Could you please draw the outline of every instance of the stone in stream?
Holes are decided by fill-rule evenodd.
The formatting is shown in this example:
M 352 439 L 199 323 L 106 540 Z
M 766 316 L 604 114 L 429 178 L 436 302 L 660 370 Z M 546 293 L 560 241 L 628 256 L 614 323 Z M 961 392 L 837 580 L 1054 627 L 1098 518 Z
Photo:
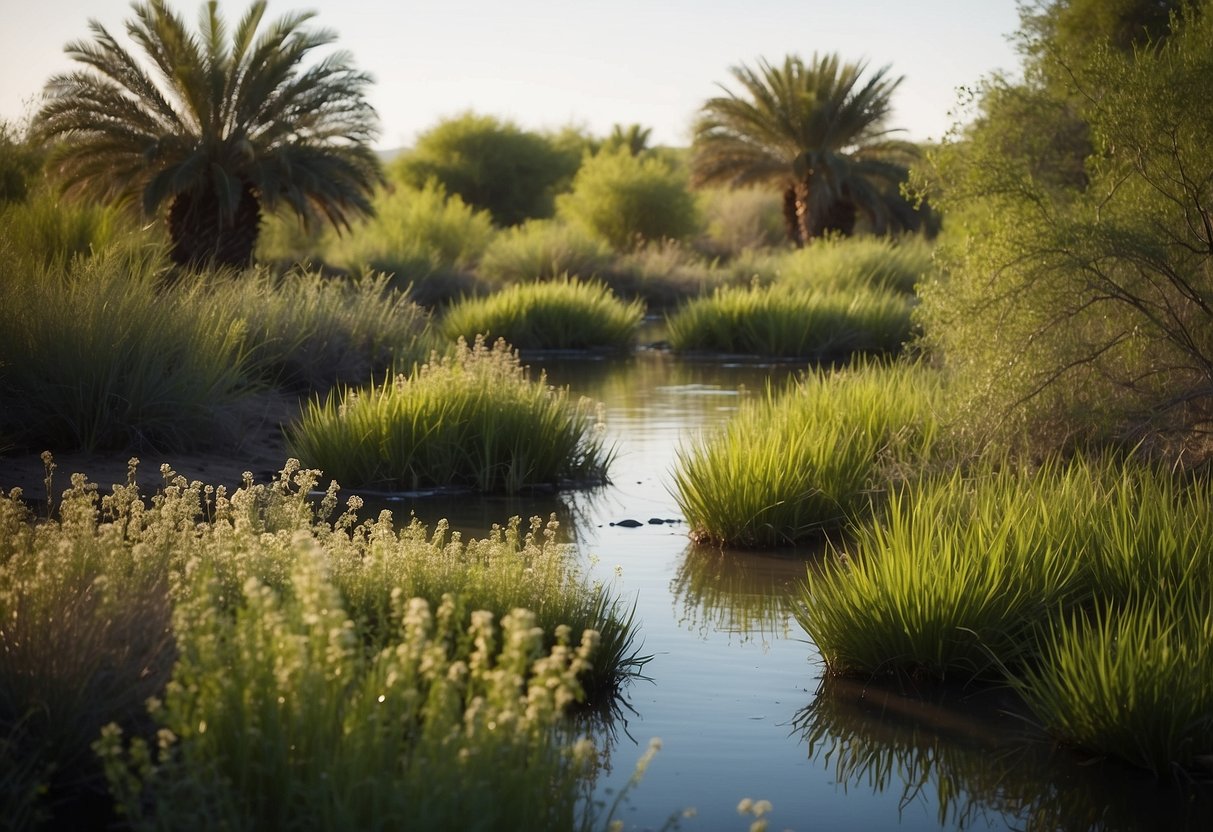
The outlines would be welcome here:
M 634 528 L 642 526 L 642 523 L 634 519 L 629 518 L 618 522 L 611 522 L 609 526 L 615 527 Z

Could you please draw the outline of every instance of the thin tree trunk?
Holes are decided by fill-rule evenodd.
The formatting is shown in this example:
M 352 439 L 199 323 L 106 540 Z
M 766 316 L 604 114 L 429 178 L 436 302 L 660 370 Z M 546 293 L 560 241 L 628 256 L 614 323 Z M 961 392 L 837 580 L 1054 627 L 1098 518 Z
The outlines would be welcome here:
M 783 196 L 783 214 L 785 225 L 785 230 L 789 240 L 799 248 L 803 246 L 803 242 L 797 207 L 796 187 L 790 186 L 785 189 Z

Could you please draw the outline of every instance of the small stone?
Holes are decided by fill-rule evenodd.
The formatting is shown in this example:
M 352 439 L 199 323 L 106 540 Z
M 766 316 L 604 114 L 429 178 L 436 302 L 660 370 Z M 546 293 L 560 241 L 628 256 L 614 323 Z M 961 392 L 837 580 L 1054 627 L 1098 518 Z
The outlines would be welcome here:
M 630 518 L 617 522 L 613 522 L 609 525 L 627 528 L 636 528 L 642 526 L 643 524 L 636 520 Z

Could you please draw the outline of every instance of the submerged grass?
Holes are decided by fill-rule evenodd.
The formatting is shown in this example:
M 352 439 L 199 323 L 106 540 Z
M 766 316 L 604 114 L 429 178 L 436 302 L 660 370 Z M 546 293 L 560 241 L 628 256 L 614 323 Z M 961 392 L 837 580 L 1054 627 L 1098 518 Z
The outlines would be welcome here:
M 780 285 L 766 286 L 754 285 L 748 288 L 731 287 L 718 289 L 712 295 L 691 300 L 668 318 L 670 346 L 679 351 L 708 351 L 769 356 L 832 359 L 858 353 L 895 353 L 908 340 L 911 330 L 910 304 L 901 296 L 888 290 L 861 289 L 843 290 L 790 289 Z
M 515 492 L 528 487 L 604 482 L 610 454 L 603 446 L 603 432 L 597 409 L 587 399 L 570 403 L 567 390 L 551 388 L 543 377 L 532 382 L 516 354 L 501 340 L 491 349 L 479 336 L 472 346 L 461 340 L 450 357 L 435 358 L 409 375 L 398 375 L 368 389 L 339 391 L 308 404 L 299 422 L 290 429 L 288 438 L 295 453 L 309 465 L 318 467 L 348 486 L 400 490 L 457 487 L 486 492 Z
M 601 348 L 624 350 L 630 347 L 644 315 L 644 305 L 641 301 L 621 302 L 606 286 L 596 281 L 582 281 L 566 277 L 557 281 L 516 284 L 485 298 L 465 298 L 447 311 L 439 325 L 442 334 L 449 339 L 484 337 L 489 343 L 501 337 L 517 349 L 576 349 Z
M 810 539 L 867 515 L 873 497 L 908 468 L 926 463 L 937 431 L 934 415 L 940 382 L 929 369 L 914 365 L 872 365 L 837 373 L 816 372 L 783 394 L 770 391 L 759 401 L 745 404 L 721 431 L 695 440 L 679 449 L 675 480 L 676 498 L 697 541 L 744 547 L 788 545 Z
M 1123 461 L 1082 459 L 1025 470 L 1004 464 L 911 485 L 893 499 L 881 520 L 857 530 L 855 542 L 809 577 L 800 619 L 834 675 L 916 674 L 965 681 L 975 677 L 1012 681 L 1043 725 L 1061 738 L 1163 773 L 1172 765 L 1195 767 L 1213 750 L 1208 715 L 1211 707 L 1209 631 L 1213 586 L 1213 504 L 1208 482 L 1183 483 L 1173 471 Z
M 0 757 L 5 809 L 67 823 L 64 803 L 98 788 L 103 770 L 120 817 L 133 828 L 283 828 L 301 825 L 359 828 L 421 823 L 428 828 L 575 828 L 589 802 L 581 802 L 596 765 L 596 749 L 573 734 L 564 715 L 578 700 L 609 695 L 643 663 L 631 647 L 635 626 L 605 588 L 588 583 L 571 556 L 536 520 L 525 536 L 516 522 L 483 541 L 463 542 L 413 526 L 397 532 L 388 516 L 359 523 L 356 497 L 335 521 L 336 486 L 314 506 L 318 473 L 291 465 L 270 486 L 248 484 L 232 493 L 186 481 L 164 468 L 164 486 L 148 500 L 132 480 L 104 497 L 77 475 L 56 519 L 35 524 L 17 494 L 0 497 L 0 641 L 0 744 L 17 752 Z

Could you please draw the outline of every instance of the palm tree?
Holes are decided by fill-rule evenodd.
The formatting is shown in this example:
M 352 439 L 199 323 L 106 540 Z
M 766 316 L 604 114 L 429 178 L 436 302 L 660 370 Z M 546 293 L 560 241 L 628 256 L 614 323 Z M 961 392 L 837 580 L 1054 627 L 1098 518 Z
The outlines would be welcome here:
M 64 51 L 85 67 L 50 79 L 33 128 L 44 140 L 57 141 L 49 160 L 67 193 L 138 205 L 151 217 L 166 203 L 172 260 L 180 264 L 245 266 L 251 261 L 262 211 L 285 206 L 310 226 L 321 218 L 346 229 L 352 217 L 371 213 L 371 192 L 383 177 L 370 144 L 377 132 L 377 116 L 363 94 L 371 78 L 351 68 L 349 53 L 335 52 L 304 67 L 310 52 L 335 41 L 332 31 L 306 29 L 311 13 L 290 13 L 262 28 L 266 2 L 255 0 L 230 35 L 214 1 L 203 4 L 197 36 L 160 0 L 136 4 L 125 30 L 146 58 L 141 62 L 96 21 L 89 21 L 93 39 L 70 42 Z
M 696 125 L 692 153 L 692 178 L 695 185 L 726 184 L 734 187 L 770 183 L 783 189 L 785 222 L 789 238 L 800 247 L 826 232 L 853 233 L 858 214 L 863 213 L 877 233 L 916 226 L 916 219 L 898 192 L 916 150 L 912 144 L 890 138 L 896 131 L 885 128 L 891 97 L 903 78 L 888 78 L 888 66 L 862 80 L 867 63 L 841 64 L 837 55 L 815 56 L 807 65 L 793 54 L 779 68 L 759 59 L 757 71 L 741 65 L 730 70 L 743 89 L 739 95 L 722 86 L 726 95 L 706 101 Z

